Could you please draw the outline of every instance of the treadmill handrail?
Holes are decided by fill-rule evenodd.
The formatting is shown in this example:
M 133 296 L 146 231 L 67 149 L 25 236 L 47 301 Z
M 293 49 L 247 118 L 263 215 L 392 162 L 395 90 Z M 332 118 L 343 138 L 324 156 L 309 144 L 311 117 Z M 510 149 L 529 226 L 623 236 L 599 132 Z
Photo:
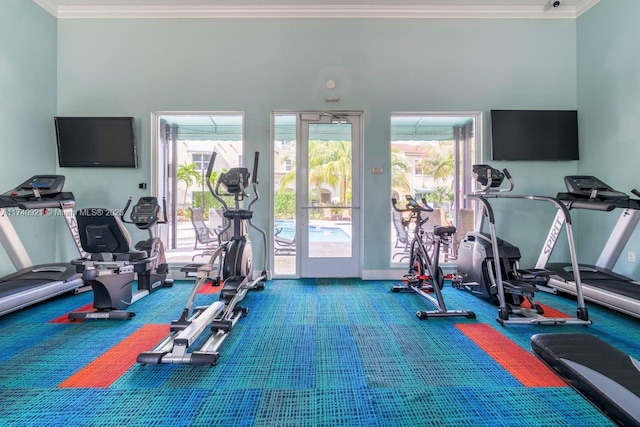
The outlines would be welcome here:
M 576 200 L 570 201 L 566 204 L 569 209 L 583 209 L 588 210 L 607 211 L 611 211 L 616 208 L 615 204 L 608 202 L 603 202 L 590 199 L 588 200 Z
M 572 193 L 562 192 L 557 194 L 556 199 L 557 199 L 570 206 L 571 209 L 584 209 L 605 211 L 609 211 L 617 208 L 624 209 L 629 209 L 640 210 L 640 199 L 624 198 L 626 199 L 614 198 L 597 198 L 581 197 Z M 609 206 L 613 206 L 610 209 Z
M 17 207 L 24 210 L 36 209 L 55 208 L 59 208 L 61 209 L 75 206 L 75 201 L 72 201 L 72 204 L 69 204 L 70 201 L 63 201 L 52 199 L 40 199 L 42 200 L 29 201 L 18 203 Z
M 482 198 L 486 199 L 491 198 L 504 198 L 519 199 L 530 200 L 545 201 L 554 204 L 556 208 L 562 211 L 567 223 L 571 225 L 571 216 L 568 207 L 563 203 L 557 199 L 549 196 L 525 195 L 520 195 L 508 193 L 476 193 L 465 195 L 465 198 L 470 199 L 477 199 Z M 491 216 L 489 221 L 493 221 L 493 217 Z
M 52 195 L 46 195 L 39 197 L 31 196 L 27 197 L 23 196 L 12 196 L 0 195 L 0 208 L 12 208 L 17 207 L 21 209 L 31 209 L 54 208 L 58 208 L 62 209 L 68 207 L 75 207 L 75 198 L 72 192 L 63 192 Z

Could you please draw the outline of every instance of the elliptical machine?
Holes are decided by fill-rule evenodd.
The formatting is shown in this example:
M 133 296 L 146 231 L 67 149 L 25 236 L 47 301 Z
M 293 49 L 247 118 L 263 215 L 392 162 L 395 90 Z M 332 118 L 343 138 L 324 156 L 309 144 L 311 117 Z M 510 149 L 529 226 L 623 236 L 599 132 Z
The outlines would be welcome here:
M 166 337 L 152 350 L 138 354 L 137 362 L 141 364 L 179 363 L 216 365 L 219 357 L 218 350 L 239 319 L 247 315 L 249 308 L 237 306 L 249 290 L 263 290 L 270 275 L 267 269 L 267 240 L 265 231 L 250 222 L 253 216 L 252 205 L 260 199 L 257 187 L 257 177 L 259 153 L 255 152 L 253 174 L 249 173 L 248 169 L 243 167 L 233 168 L 221 174 L 214 188 L 210 180 L 217 152 L 213 152 L 206 176 L 207 186 L 214 197 L 222 204 L 224 217 L 229 220 L 229 224 L 219 233 L 219 246 L 213 253 L 208 263 L 199 267 L 196 274 L 197 280 L 179 319 L 172 322 L 170 326 L 170 334 Z M 259 277 L 253 279 L 253 252 L 247 225 L 261 233 L 264 246 L 264 268 Z M 223 283 L 219 300 L 208 306 L 194 307 L 194 300 L 203 286 L 210 284 L 218 285 L 221 279 Z M 246 209 L 241 209 L 241 203 L 248 195 L 245 190 L 250 184 L 253 188 L 254 196 Z M 225 234 L 229 227 L 233 227 L 233 236 L 228 242 L 222 242 L 220 236 Z M 234 208 L 230 208 L 222 197 L 231 195 L 234 199 Z M 211 332 L 207 339 L 201 337 L 209 327 Z M 198 339 L 202 343 L 196 350 L 194 345 Z
M 494 198 L 513 199 L 524 199 L 550 202 L 560 211 L 565 219 L 567 237 L 573 266 L 578 267 L 573 239 L 570 214 L 566 206 L 554 198 L 542 196 L 520 195 L 508 194 L 514 189 L 514 182 L 507 169 L 501 171 L 488 165 L 473 165 L 474 177 L 481 186 L 480 191 L 464 196 L 480 203 L 474 231 L 467 234 L 466 238 L 461 242 L 458 254 L 458 271 L 461 276 L 460 288 L 469 291 L 475 295 L 492 300 L 499 305 L 497 321 L 503 325 L 507 323 L 542 324 L 576 324 L 587 325 L 591 324 L 582 294 L 580 279 L 575 280 L 578 298 L 577 318 L 561 317 L 543 317 L 543 309 L 534 299 L 535 293 L 542 288 L 547 288 L 551 271 L 544 269 L 520 269 L 519 262 L 521 256 L 519 248 L 497 237 L 495 227 L 495 216 L 488 199 Z M 482 232 L 485 217 L 488 221 L 489 233 Z M 506 177 L 509 183 L 509 188 L 501 188 Z M 520 307 L 525 300 L 529 302 L 531 308 Z M 512 319 L 512 315 L 522 316 Z
M 168 266 L 162 241 L 154 234 L 155 225 L 167 223 L 165 207 L 164 218 L 161 222 L 159 216 L 160 207 L 156 197 L 141 197 L 133 207 L 129 222 L 124 218 L 133 199 L 129 199 L 121 215 L 106 209 L 85 209 L 76 213 L 82 247 L 90 256 L 72 261 L 85 282 L 92 287 L 94 296 L 94 312 L 73 312 L 68 314 L 69 320 L 90 319 L 131 319 L 136 313 L 125 310 L 132 304 L 162 287 L 172 287 L 173 280 L 167 278 Z M 147 230 L 149 234 L 148 239 L 139 241 L 134 247 L 135 251 L 130 250 L 130 237 L 123 223 L 134 224 L 139 230 Z M 133 292 L 133 281 L 137 274 L 137 292 Z

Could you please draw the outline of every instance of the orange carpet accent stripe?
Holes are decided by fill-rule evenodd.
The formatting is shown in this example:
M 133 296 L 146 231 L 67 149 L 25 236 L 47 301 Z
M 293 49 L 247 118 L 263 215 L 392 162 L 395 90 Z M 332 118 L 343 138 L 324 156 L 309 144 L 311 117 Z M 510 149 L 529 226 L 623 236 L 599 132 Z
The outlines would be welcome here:
M 526 387 L 567 387 L 568 385 L 550 369 L 533 355 L 487 324 L 456 324 L 456 327 Z
M 222 287 L 221 285 L 215 286 L 214 286 L 210 284 L 205 284 L 198 290 L 198 294 L 215 294 L 219 293 Z
M 543 316 L 553 318 L 569 318 L 572 317 L 568 315 L 555 309 L 545 305 L 537 303 L 543 310 Z M 528 300 L 525 299 L 521 305 L 521 307 L 526 308 L 531 308 L 531 305 Z
M 83 321 L 82 319 L 80 320 L 73 321 L 69 320 L 68 315 L 68 313 L 53 319 L 48 322 L 48 323 L 55 324 L 59 324 L 78 323 Z M 72 311 L 76 312 L 90 312 L 94 310 L 93 305 L 93 303 L 89 303 L 89 304 L 82 306 L 75 310 Z
M 169 325 L 145 325 L 100 356 L 82 369 L 59 384 L 58 388 L 107 388 L 118 379 L 135 364 L 138 354 L 144 351 L 148 351 L 160 342 L 169 332 Z

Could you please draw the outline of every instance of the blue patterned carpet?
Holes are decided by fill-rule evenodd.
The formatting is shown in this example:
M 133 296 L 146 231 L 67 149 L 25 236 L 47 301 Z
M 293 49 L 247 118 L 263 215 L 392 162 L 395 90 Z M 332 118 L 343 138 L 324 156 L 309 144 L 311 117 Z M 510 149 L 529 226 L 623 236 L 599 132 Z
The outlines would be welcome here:
M 163 365 L 153 366 L 133 366 L 108 388 L 58 388 L 58 385 L 145 324 L 166 324 L 178 316 L 193 284 L 177 281 L 173 288 L 161 290 L 131 306 L 138 314 L 130 321 L 89 321 L 73 324 L 53 324 L 48 321 L 93 301 L 91 293 L 58 298 L 0 318 L 0 424 L 16 426 L 220 426 L 432 426 L 604 426 L 612 423 L 571 387 L 539 388 L 525 387 L 455 327 L 457 323 L 486 323 L 529 352 L 529 337 L 538 332 L 590 332 L 640 359 L 638 339 L 639 320 L 590 304 L 593 326 L 498 326 L 495 307 L 462 291 L 444 287 L 448 308 L 475 310 L 478 319 L 452 318 L 417 320 L 415 311 L 429 308 L 418 295 L 390 293 L 393 282 L 335 279 L 331 280 L 275 280 L 268 283 L 266 291 L 249 293 L 243 303 L 250 311 L 238 324 L 222 347 L 220 362 L 216 367 Z M 540 302 L 569 314 L 576 312 L 573 300 L 542 293 Z M 207 304 L 218 295 L 200 295 L 196 303 Z

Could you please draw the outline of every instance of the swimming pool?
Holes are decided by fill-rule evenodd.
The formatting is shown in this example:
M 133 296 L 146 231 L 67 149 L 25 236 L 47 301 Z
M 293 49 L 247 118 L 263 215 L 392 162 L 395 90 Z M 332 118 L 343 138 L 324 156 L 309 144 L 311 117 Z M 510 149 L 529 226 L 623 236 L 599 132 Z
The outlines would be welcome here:
M 344 230 L 337 226 L 325 225 L 309 225 L 309 238 L 310 242 L 350 242 L 351 238 Z M 278 235 L 281 237 L 288 239 L 293 239 L 295 235 L 295 221 L 277 220 L 275 223 L 275 229 L 279 229 L 283 230 Z

